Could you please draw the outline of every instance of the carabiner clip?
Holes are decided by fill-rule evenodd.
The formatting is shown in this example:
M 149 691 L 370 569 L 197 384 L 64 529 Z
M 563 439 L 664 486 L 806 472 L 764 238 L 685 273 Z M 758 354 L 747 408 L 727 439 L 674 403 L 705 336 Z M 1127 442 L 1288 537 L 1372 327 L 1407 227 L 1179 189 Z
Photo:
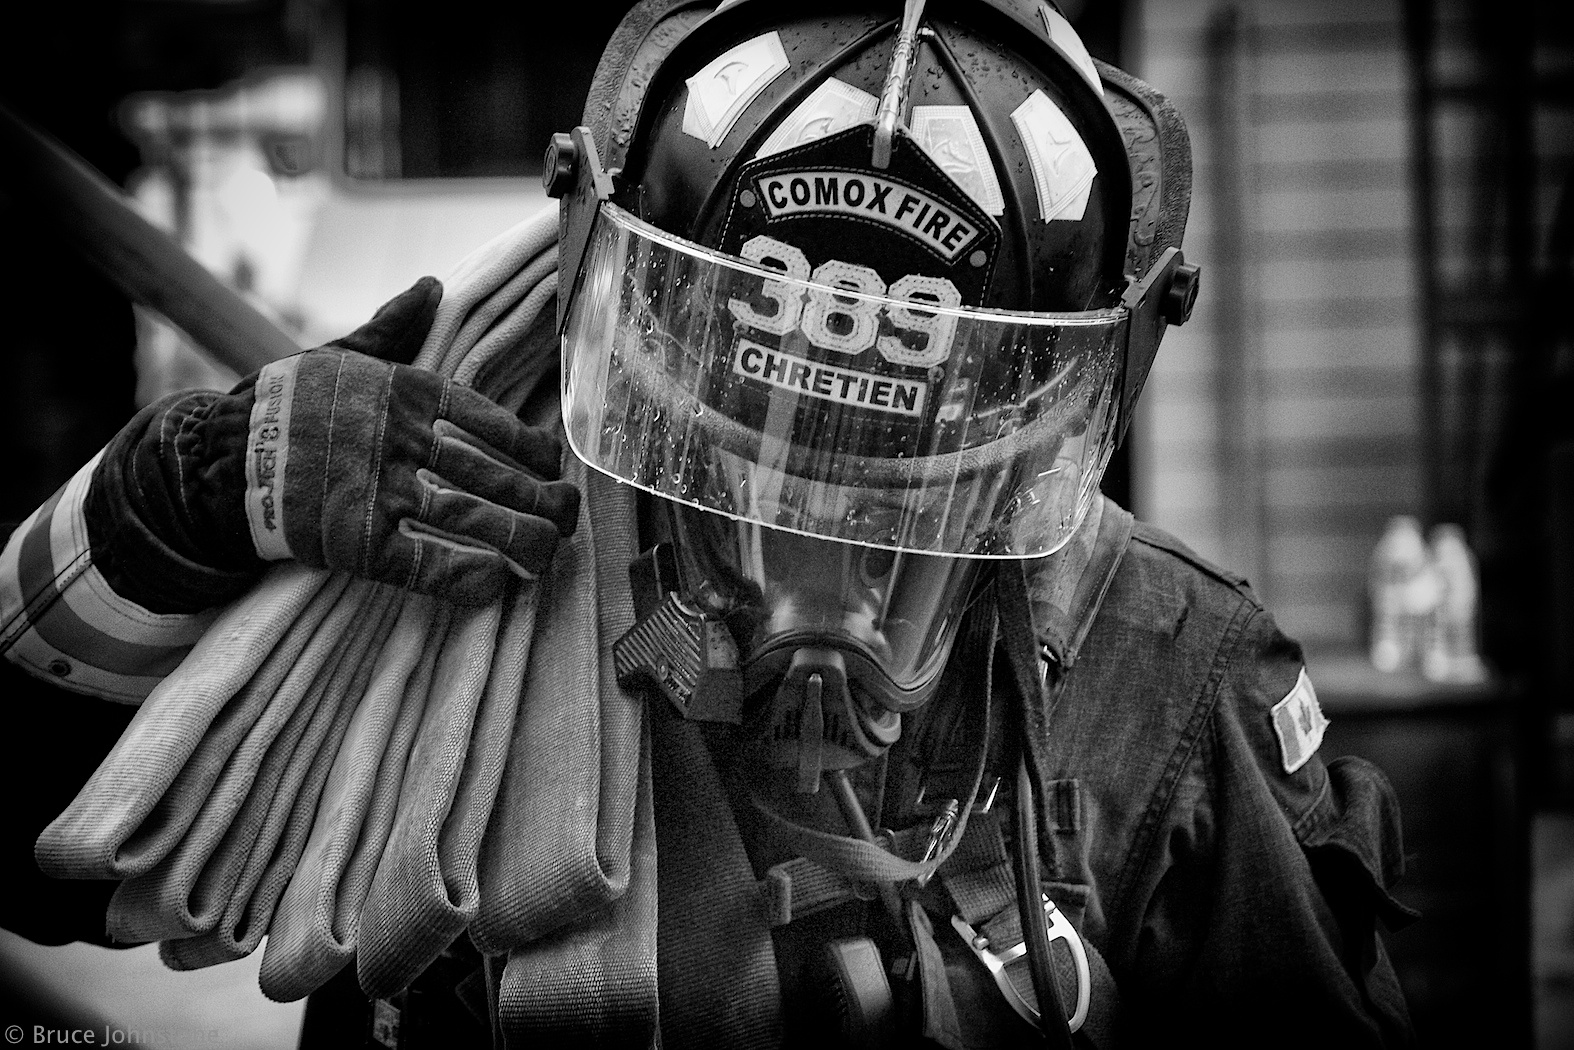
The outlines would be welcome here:
M 997 953 L 987 939 L 959 916 L 953 915 L 950 923 L 990 973 L 997 986 L 1016 1013 L 1034 1027 L 1039 1024 L 1039 1009 L 1027 968 L 1027 947 L 1024 941 Z M 1065 942 L 1074 962 L 1077 982 L 1076 1005 L 1068 1022 L 1068 1030 L 1075 1033 L 1086 1020 L 1090 1002 L 1091 979 L 1087 953 L 1079 932 L 1047 896 L 1043 896 L 1045 922 L 1051 944 L 1057 939 Z M 1019 986 L 1011 971 L 1019 971 L 1022 980 Z

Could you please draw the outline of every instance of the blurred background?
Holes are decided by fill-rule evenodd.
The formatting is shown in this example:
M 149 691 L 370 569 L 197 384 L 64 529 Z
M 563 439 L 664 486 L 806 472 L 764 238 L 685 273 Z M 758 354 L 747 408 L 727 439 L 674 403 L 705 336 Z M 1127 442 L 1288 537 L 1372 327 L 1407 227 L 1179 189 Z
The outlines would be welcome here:
M 1197 315 L 1165 338 L 1131 439 L 1105 482 L 1114 497 L 1252 582 L 1289 633 L 1302 640 L 1330 725 L 1323 751 L 1366 755 L 1390 774 L 1403 803 L 1408 873 L 1399 895 L 1427 918 L 1387 939 L 1426 1045 L 1574 1046 L 1574 410 L 1574 7 L 1565 0 L 1068 0 L 1062 4 L 1095 55 L 1127 68 L 1171 96 L 1190 122 L 1196 180 L 1185 254 L 1205 269 Z M 443 275 L 464 254 L 547 202 L 537 179 L 548 135 L 574 125 L 600 49 L 628 2 L 583 0 L 549 20 L 533 5 L 460 0 L 122 0 L 31 5 L 0 42 L 0 100 L 77 151 L 200 261 L 308 347 L 349 330 L 421 274 Z M 6 303 L 0 438 L 10 453 L 0 519 L 19 521 L 105 443 L 137 406 L 182 386 L 226 386 L 236 379 L 165 322 L 129 302 L 65 247 L 57 230 L 6 180 L 0 155 L 0 275 Z M 177 1033 L 170 1045 L 293 1046 L 300 1010 L 261 1001 L 250 962 L 198 975 L 165 974 L 149 950 L 43 949 L 6 936 L 0 954 L 8 1005 Z

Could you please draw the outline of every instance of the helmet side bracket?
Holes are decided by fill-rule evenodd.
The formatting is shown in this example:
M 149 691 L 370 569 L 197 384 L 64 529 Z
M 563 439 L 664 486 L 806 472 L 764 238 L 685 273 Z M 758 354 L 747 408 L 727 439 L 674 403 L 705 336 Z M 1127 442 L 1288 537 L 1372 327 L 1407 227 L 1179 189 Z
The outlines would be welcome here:
M 1123 444 L 1139 397 L 1167 325 L 1184 323 L 1189 317 L 1198 289 L 1199 268 L 1186 264 L 1181 249 L 1172 246 L 1164 249 L 1157 262 L 1140 278 L 1132 277 L 1121 300 L 1128 313 L 1117 426 L 1117 444 Z
M 560 199 L 559 288 L 557 298 L 557 329 L 561 337 L 602 201 L 612 198 L 613 182 L 602 167 L 592 133 L 588 127 L 581 125 L 569 133 L 555 133 L 548 148 L 543 169 L 543 182 L 549 195 Z

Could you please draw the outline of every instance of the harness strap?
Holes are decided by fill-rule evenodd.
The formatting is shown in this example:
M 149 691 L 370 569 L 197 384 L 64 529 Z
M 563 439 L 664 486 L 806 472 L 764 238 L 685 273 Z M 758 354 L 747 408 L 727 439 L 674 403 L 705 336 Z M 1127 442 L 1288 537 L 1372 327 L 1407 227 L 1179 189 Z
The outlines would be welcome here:
M 1040 798 L 1033 838 L 1045 844 L 1051 853 L 1048 876 L 1057 881 L 1068 875 L 1054 832 L 1065 826 L 1063 809 L 1077 800 L 1060 796 L 1062 781 L 1055 779 L 1050 744 L 1052 719 L 1068 675 L 1118 569 L 1134 527 L 1132 516 L 1113 502 L 1101 498 L 1070 544 L 1051 558 L 1002 564 L 996 582 L 1003 645 L 1022 706 L 1025 770 L 1022 787 Z M 1095 1045 L 1110 1045 L 1119 996 L 1107 966 L 1066 920 L 1070 935 L 1053 943 L 1071 945 L 1073 936 L 1085 951 L 1088 979 L 1102 984 L 1088 999 L 1099 1012 L 1091 1025 L 1084 1021 L 1082 1039 Z M 1051 954 L 1054 968 L 1063 972 L 1063 966 Z
M 657 963 L 661 1042 L 670 1047 L 733 1047 L 764 1050 L 781 1045 L 782 1034 L 780 989 L 772 939 L 759 902 L 757 885 L 723 788 L 696 724 L 652 707 L 652 766 L 658 851 Z M 804 871 L 800 879 L 807 894 L 815 881 Z
M 758 891 L 767 923 L 773 928 L 784 926 L 794 920 L 855 899 L 862 899 L 852 883 L 844 877 L 806 858 L 798 857 L 774 865 L 758 883 Z
M 906 835 L 894 839 L 891 844 L 894 849 L 919 847 L 924 850 L 913 859 L 870 842 L 801 825 L 782 815 L 757 793 L 751 791 L 751 801 L 756 812 L 802 855 L 854 882 L 871 883 L 926 883 L 953 853 L 962 837 L 984 776 L 988 755 L 987 746 L 980 746 L 972 773 L 970 786 L 954 826 L 943 842 L 935 843 L 933 849 L 923 848 L 916 836 Z M 992 701 L 987 701 L 984 714 L 987 743 Z
M 1028 612 L 1041 653 L 1067 669 L 1073 666 L 1128 546 L 1134 525 L 1132 514 L 1106 498 L 1095 501 L 1087 517 L 1067 545 L 1049 558 L 1016 563 L 1023 566 Z
M 950 1050 L 967 1050 L 968 1044 L 964 1038 L 943 956 L 937 943 L 929 915 L 916 900 L 909 900 L 906 905 L 909 928 L 915 945 L 915 956 L 921 998 L 922 1032 L 925 1037 Z
M 834 906 L 856 900 L 869 900 L 872 894 L 844 875 L 805 857 L 796 857 L 772 866 L 758 883 L 758 892 L 763 912 L 769 925 L 774 928 Z M 888 834 L 890 852 L 899 857 L 920 855 L 931 838 L 929 827 L 920 825 Z M 957 841 L 966 844 L 959 835 Z
M 1006 962 L 996 979 L 1009 1002 L 1031 1002 L 1032 984 L 1022 952 L 1023 928 L 1009 857 L 997 812 L 980 815 L 970 826 L 951 863 L 938 878 L 957 911 L 952 925 L 982 959 L 985 951 Z M 1063 911 L 1053 919 L 1061 936 L 1054 941 L 1055 978 L 1064 1004 L 1082 1016 L 1071 1025 L 1080 1042 L 1103 1048 L 1112 1045 L 1119 998 L 1113 976 L 1094 943 L 1082 938 Z

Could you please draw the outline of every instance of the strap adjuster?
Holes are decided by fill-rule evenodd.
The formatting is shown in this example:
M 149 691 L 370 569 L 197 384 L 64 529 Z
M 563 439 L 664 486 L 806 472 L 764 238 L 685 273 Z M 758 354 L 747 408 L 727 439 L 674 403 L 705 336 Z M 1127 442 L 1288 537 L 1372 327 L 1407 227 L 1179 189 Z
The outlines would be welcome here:
M 1031 998 L 1031 980 L 1025 981 L 1026 995 L 1006 968 L 1017 963 L 1026 968 L 1027 945 L 1024 940 L 1002 951 L 994 951 L 989 940 L 959 916 L 952 915 L 951 924 L 988 971 L 1008 1003 L 1019 1016 L 1036 1027 L 1039 1021 L 1039 1011 L 1035 996 Z M 1064 941 L 1072 957 L 1076 973 L 1076 1005 L 1068 1022 L 1068 1029 L 1073 1033 L 1083 1025 L 1088 1013 L 1091 991 L 1091 979 L 1087 952 L 1079 933 L 1066 917 L 1047 896 L 1043 896 L 1045 922 L 1051 944 L 1056 940 Z
M 957 792 L 947 793 L 943 787 L 941 791 L 930 791 L 930 777 L 926 776 L 920 785 L 911 805 L 912 811 L 925 816 L 937 815 L 953 805 L 960 804 Z M 1001 777 L 985 778 L 984 785 L 987 785 L 974 800 L 969 810 L 972 815 L 988 814 L 992 809 L 997 798 L 1001 784 Z

